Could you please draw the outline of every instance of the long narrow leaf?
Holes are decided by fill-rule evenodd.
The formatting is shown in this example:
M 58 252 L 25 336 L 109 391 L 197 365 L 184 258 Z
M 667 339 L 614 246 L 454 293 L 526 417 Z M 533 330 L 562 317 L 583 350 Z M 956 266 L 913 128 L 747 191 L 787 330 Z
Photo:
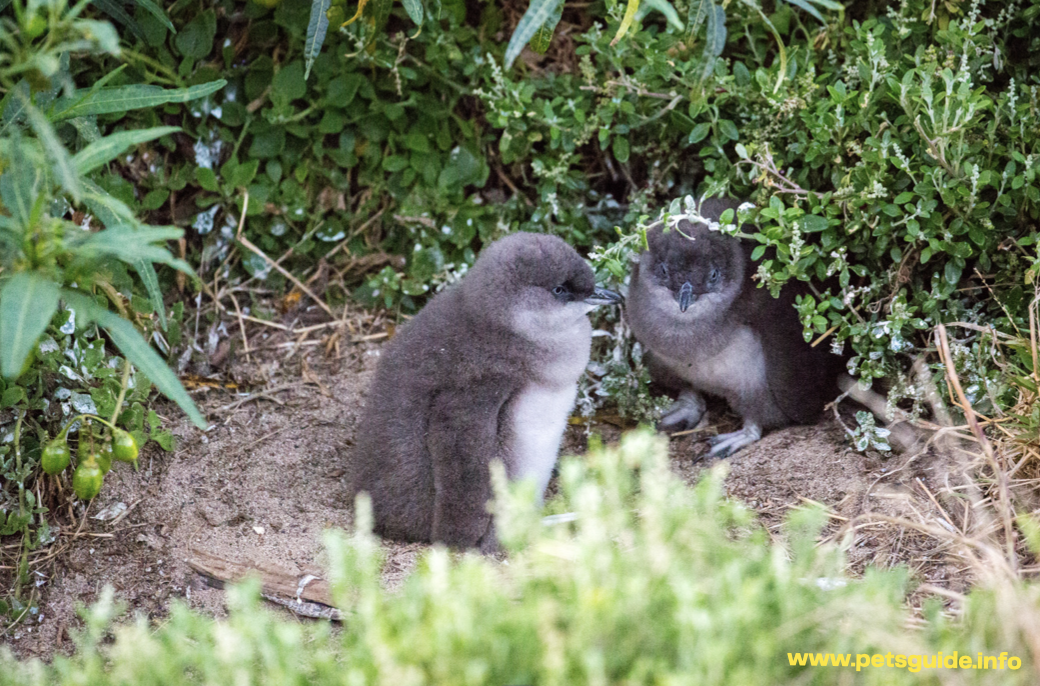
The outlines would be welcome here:
M 312 0 L 310 20 L 308 26 L 304 52 L 305 58 L 305 67 L 304 80 L 306 81 L 313 64 L 319 54 L 327 33 L 329 22 L 327 15 L 332 0 Z
M 825 20 L 818 10 L 809 3 L 804 0 L 787 0 L 788 3 L 800 8 L 814 17 L 821 23 L 825 23 Z
M 641 0 L 628 0 L 628 4 L 621 23 L 615 36 L 609 45 L 614 46 L 627 32 L 634 20 Z
M 698 35 L 700 28 L 707 19 L 710 11 L 713 4 L 712 0 L 690 0 L 687 25 L 687 46 L 692 45 Z
M 107 331 L 112 340 L 129 361 L 148 377 L 164 395 L 176 403 L 199 429 L 204 429 L 209 425 L 173 372 L 149 345 L 131 323 L 114 313 L 100 307 L 93 299 L 75 291 L 65 289 L 61 291 L 61 298 L 86 321 L 93 321 Z
M 524 47 L 553 14 L 562 0 L 531 0 L 531 3 L 519 22 L 511 37 L 506 49 L 505 58 L 505 68 L 509 69 Z
M 7 135 L 7 128 L 21 121 L 27 107 L 31 102 L 31 89 L 27 80 L 23 79 L 16 84 L 0 101 L 0 136 Z
M 538 30 L 532 38 L 529 45 L 533 51 L 540 54 L 544 54 L 550 46 L 556 27 L 562 18 L 564 3 L 560 2 L 554 12 Z
M 123 202 L 112 196 L 88 179 L 83 179 L 84 192 L 83 201 L 91 212 L 104 226 L 109 227 L 124 225 L 134 225 L 138 223 L 133 211 Z
M 180 127 L 165 126 L 139 130 L 125 131 L 107 136 L 87 146 L 73 157 L 72 161 L 79 174 L 84 175 L 106 164 L 120 155 L 130 147 L 152 140 L 173 132 L 180 131 Z
M 39 109 L 30 105 L 25 108 L 29 123 L 50 159 L 53 176 L 59 183 L 72 197 L 78 201 L 82 194 L 82 190 L 79 177 L 66 148 L 55 132 L 51 124 Z
M 152 0 L 135 0 L 136 4 L 146 10 L 166 26 L 172 33 L 177 34 L 176 29 L 161 7 Z
M 708 11 L 705 48 L 703 53 L 704 59 L 703 78 L 708 78 L 712 73 L 716 59 L 721 53 L 725 46 L 727 35 L 725 23 L 725 9 L 711 1 Z
M 50 114 L 51 121 L 59 121 L 76 117 L 125 111 L 154 107 L 168 103 L 183 103 L 212 94 L 225 86 L 226 80 L 221 79 L 187 88 L 169 89 L 148 85 L 138 85 L 104 88 L 81 98 L 77 96 L 60 98 L 55 102 L 54 109 Z
M 15 138 L 11 147 L 10 169 L 0 175 L 0 200 L 14 219 L 23 227 L 29 224 L 35 198 L 39 195 L 42 182 L 42 172 L 27 159 L 20 138 Z
M 190 265 L 183 260 L 174 257 L 168 250 L 152 243 L 178 239 L 183 236 L 183 231 L 175 227 L 131 226 L 119 225 L 91 234 L 76 246 L 77 252 L 82 255 L 110 255 L 131 264 L 144 260 L 168 265 L 191 276 L 196 275 Z
M 726 44 L 727 32 L 725 22 L 726 16 L 725 11 L 721 6 L 717 5 L 712 2 L 709 8 L 707 27 L 707 40 L 704 53 L 713 59 L 721 54 Z
M 11 379 L 19 375 L 27 357 L 50 321 L 58 305 L 59 287 L 52 280 L 33 272 L 24 272 L 14 275 L 0 290 L 0 370 L 5 378 Z
M 160 325 L 165 332 L 167 325 L 163 295 L 154 267 L 150 262 L 143 260 L 138 260 L 133 265 L 144 284 L 153 308 L 158 316 Z
M 679 17 L 678 13 L 673 6 L 668 0 L 643 0 L 643 5 L 639 13 L 639 16 L 645 15 L 651 9 L 662 13 L 670 25 L 681 31 L 685 28 Z
M 146 36 L 138 23 L 126 10 L 119 0 L 90 0 L 90 2 L 118 23 L 127 27 L 138 38 L 145 40 Z

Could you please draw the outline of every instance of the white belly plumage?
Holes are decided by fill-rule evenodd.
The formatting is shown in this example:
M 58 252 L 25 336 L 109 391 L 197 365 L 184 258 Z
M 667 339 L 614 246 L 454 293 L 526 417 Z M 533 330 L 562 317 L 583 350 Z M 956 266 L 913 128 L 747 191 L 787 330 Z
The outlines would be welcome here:
M 511 480 L 530 479 L 536 483 L 540 502 L 551 476 L 567 421 L 575 402 L 577 389 L 576 383 L 557 386 L 531 384 L 520 393 L 515 402 L 512 413 L 513 429 L 512 463 L 509 467 L 509 476 Z

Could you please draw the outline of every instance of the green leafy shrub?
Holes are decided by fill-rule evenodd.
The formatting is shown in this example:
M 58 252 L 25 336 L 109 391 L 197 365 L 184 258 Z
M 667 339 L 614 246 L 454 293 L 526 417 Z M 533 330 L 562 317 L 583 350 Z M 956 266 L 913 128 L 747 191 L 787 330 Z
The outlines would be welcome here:
M 389 133 L 382 160 L 363 184 L 378 189 L 388 182 L 397 218 L 413 217 L 414 224 L 391 228 L 383 248 L 410 258 L 405 273 L 386 267 L 359 292 L 389 304 L 423 295 L 439 285 L 443 268 L 457 269 L 472 259 L 471 248 L 505 230 L 549 230 L 580 246 L 610 243 L 615 225 L 653 216 L 674 197 L 726 192 L 749 198 L 759 207 L 751 238 L 777 254 L 760 265 L 759 277 L 774 290 L 790 278 L 836 282 L 798 305 L 808 336 L 830 335 L 836 349 L 852 350 L 851 372 L 866 380 L 889 375 L 911 400 L 921 393 L 903 375 L 911 355 L 926 344 L 926 333 L 942 320 L 994 325 L 1009 334 L 1026 328 L 1035 257 L 1037 114 L 1035 6 L 909 1 L 858 12 L 848 21 L 819 13 L 828 3 L 780 4 L 769 14 L 756 2 L 734 3 L 719 20 L 714 3 L 692 2 L 683 28 L 658 13 L 614 32 L 622 7 L 595 5 L 570 18 L 589 28 L 567 35 L 574 48 L 565 67 L 503 69 L 503 45 L 473 38 L 457 11 L 423 15 L 423 30 L 414 41 L 371 24 L 328 34 L 329 49 L 314 61 L 319 83 L 333 65 L 325 58 L 345 35 L 370 47 L 340 62 L 349 73 L 366 61 L 375 67 L 374 94 L 399 89 L 401 145 Z M 426 79 L 402 66 L 422 62 L 413 50 L 423 45 L 452 45 L 465 66 L 451 60 L 430 65 L 480 99 L 483 118 L 498 134 L 475 136 L 471 154 L 499 171 L 477 177 L 476 192 L 432 199 L 421 174 L 422 156 L 407 147 L 408 134 L 423 124 L 406 113 L 428 91 Z M 972 402 L 1007 406 L 1016 396 L 991 363 L 961 370 L 970 381 Z M 466 210 L 466 204 L 492 195 L 497 172 L 527 181 L 509 202 Z M 501 14 L 489 4 L 478 23 L 482 36 L 496 26 Z M 553 2 L 533 2 L 518 31 L 532 12 L 555 21 Z M 451 96 L 449 112 L 467 106 L 467 98 Z M 352 143 L 369 138 L 358 119 Z M 452 216 L 473 220 L 475 229 L 462 230 Z M 1028 360 L 1014 360 L 1021 376 L 1032 372 Z M 971 336 L 960 344 L 971 358 Z
M 499 524 L 510 553 L 507 563 L 470 554 L 455 555 L 436 547 L 426 552 L 398 591 L 388 592 L 380 582 L 380 544 L 366 529 L 367 507 L 359 507 L 361 529 L 351 537 L 334 533 L 326 538 L 333 590 L 345 618 L 341 630 L 276 618 L 258 606 L 258 588 L 250 583 L 231 591 L 228 620 L 211 620 L 178 605 L 159 629 L 142 617 L 132 624 L 114 625 L 117 610 L 110 591 L 89 611 L 73 657 L 56 656 L 50 665 L 0 656 L 0 684 L 217 683 L 400 684 L 423 683 L 509 684 L 598 683 L 802 684 L 1017 683 L 1034 683 L 1037 675 L 1023 636 L 1001 620 L 1010 593 L 1035 594 L 1034 587 L 974 591 L 962 621 L 953 624 L 933 610 L 924 630 L 909 629 L 902 600 L 907 580 L 906 570 L 870 571 L 861 579 L 845 578 L 842 555 L 834 547 L 814 545 L 824 514 L 816 509 L 793 512 L 781 547 L 744 507 L 722 498 L 722 469 L 716 469 L 692 490 L 670 472 L 664 441 L 647 433 L 631 433 L 616 448 L 595 450 L 584 460 L 567 459 L 561 466 L 560 507 L 575 514 L 574 520 L 546 526 L 531 505 L 531 489 L 499 490 Z M 1009 653 L 1025 663 L 1021 668 L 988 671 L 796 666 L 787 653 L 926 654 L 966 655 Z M 1036 614 L 1035 607 L 1017 606 L 1015 612 Z
M 0 500 L 0 537 L 20 533 L 22 552 L 12 602 L 0 601 L 0 614 L 21 615 L 20 589 L 26 578 L 25 552 L 54 540 L 34 483 L 50 437 L 61 436 L 46 455 L 48 471 L 57 475 L 70 466 L 71 456 L 61 448 L 69 431 L 77 431 L 78 453 L 72 484 L 83 499 L 93 498 L 113 457 L 112 442 L 143 445 L 150 438 L 170 449 L 172 436 L 159 428 L 158 415 L 144 408 L 153 386 L 175 401 L 200 428 L 206 422 L 174 374 L 140 331 L 158 340 L 179 335 L 179 321 L 169 321 L 156 265 L 165 265 L 192 275 L 191 266 L 170 254 L 164 244 L 183 235 L 181 229 L 145 225 L 130 206 L 94 181 L 108 165 L 136 146 L 171 135 L 180 129 L 169 126 L 102 132 L 102 128 L 131 110 L 200 98 L 225 84 L 220 81 L 184 89 L 166 89 L 149 85 L 108 85 L 119 70 L 87 85 L 78 73 L 79 62 L 120 54 L 117 34 L 109 23 L 82 17 L 85 4 L 71 8 L 62 0 L 13 4 L 13 16 L 0 16 L 0 250 Z M 101 433 L 71 417 L 100 412 L 111 419 L 96 419 L 110 429 Z M 183 305 L 172 313 L 179 319 Z
M 1027 328 L 1035 249 L 1036 183 L 1036 5 L 907 0 L 896 5 L 859 6 L 847 16 L 833 3 L 676 2 L 643 3 L 617 40 L 633 2 L 565 8 L 558 21 L 567 31 L 545 34 L 561 5 L 532 2 L 527 11 L 547 15 L 532 43 L 545 57 L 528 52 L 509 67 L 511 27 L 499 2 L 468 12 L 465 3 L 366 2 L 358 20 L 341 29 L 357 6 L 286 0 L 272 9 L 251 3 L 233 13 L 227 2 L 210 11 L 197 2 L 178 3 L 171 10 L 178 34 L 140 13 L 145 36 L 137 47 L 160 67 L 140 59 L 115 79 L 156 78 L 182 84 L 225 78 L 229 85 L 190 107 L 178 122 L 197 142 L 194 162 L 172 157 L 138 180 L 139 197 L 121 190 L 132 209 L 158 215 L 195 213 L 188 243 L 202 272 L 235 264 L 235 228 L 248 191 L 244 236 L 294 272 L 311 269 L 320 257 L 336 252 L 347 293 L 365 303 L 415 311 L 431 293 L 463 274 L 482 244 L 513 230 L 553 231 L 583 250 L 605 249 L 643 217 L 654 217 L 675 198 L 722 193 L 748 198 L 758 207 L 750 236 L 777 256 L 761 264 L 760 279 L 774 289 L 790 278 L 835 281 L 798 305 L 807 333 L 851 354 L 851 372 L 864 379 L 891 377 L 897 397 L 919 405 L 920 391 L 904 372 L 936 322 L 960 321 L 1016 335 Z M 973 403 L 1008 407 L 1017 393 L 1003 378 L 1033 373 L 1025 345 L 1003 370 L 983 355 L 974 331 L 954 344 Z M 236 259 L 247 274 L 278 288 L 283 278 L 259 255 L 243 250 Z M 623 282 L 628 264 L 616 261 L 600 273 Z M 216 40 L 242 24 L 249 25 L 248 40 Z M 608 386 L 627 388 L 626 371 Z

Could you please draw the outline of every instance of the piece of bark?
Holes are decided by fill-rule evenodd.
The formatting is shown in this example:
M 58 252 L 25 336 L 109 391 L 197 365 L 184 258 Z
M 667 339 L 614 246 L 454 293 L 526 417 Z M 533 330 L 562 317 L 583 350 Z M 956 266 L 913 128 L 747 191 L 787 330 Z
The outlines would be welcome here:
M 265 562 L 240 563 L 225 559 L 198 549 L 192 549 L 191 556 L 185 561 L 192 569 L 207 579 L 210 585 L 221 588 L 225 582 L 239 581 L 249 576 L 259 577 L 261 584 L 261 595 L 266 599 L 287 608 L 302 616 L 341 621 L 342 613 L 334 607 L 327 581 L 311 574 L 298 574 L 275 563 Z

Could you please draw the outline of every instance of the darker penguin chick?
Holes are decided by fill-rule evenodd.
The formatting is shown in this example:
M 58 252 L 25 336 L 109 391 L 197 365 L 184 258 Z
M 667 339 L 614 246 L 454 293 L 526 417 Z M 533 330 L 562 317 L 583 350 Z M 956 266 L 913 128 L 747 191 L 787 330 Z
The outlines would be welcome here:
M 647 230 L 649 250 L 641 255 L 632 276 L 625 311 L 634 335 L 651 354 L 651 370 L 655 378 L 680 391 L 679 398 L 659 422 L 664 431 L 691 428 L 700 422 L 706 407 L 701 392 L 724 397 L 744 421 L 743 430 L 713 437 L 711 455 L 724 457 L 759 439 L 763 430 L 813 421 L 838 391 L 836 381 L 844 360 L 826 349 L 812 347 L 803 339 L 801 323 L 792 305 L 803 284 L 793 283 L 783 289 L 778 299 L 752 281 L 754 266 L 750 256 L 752 246 L 736 238 L 684 220 L 667 232 L 660 223 Z M 700 207 L 701 216 L 716 223 L 725 209 L 736 209 L 738 202 L 717 199 L 704 201 Z
M 376 532 L 385 537 L 414 541 L 439 541 L 458 548 L 497 549 L 497 540 L 487 504 L 492 497 L 489 463 L 502 460 L 509 480 L 534 479 L 540 499 L 551 476 L 568 417 L 574 405 L 578 381 L 589 360 L 592 327 L 586 315 L 597 305 L 619 303 L 620 295 L 595 286 L 593 271 L 576 251 L 556 236 L 517 232 L 488 246 L 462 281 L 439 294 L 385 346 L 368 399 L 348 477 L 352 497 L 362 490 L 370 495 Z

